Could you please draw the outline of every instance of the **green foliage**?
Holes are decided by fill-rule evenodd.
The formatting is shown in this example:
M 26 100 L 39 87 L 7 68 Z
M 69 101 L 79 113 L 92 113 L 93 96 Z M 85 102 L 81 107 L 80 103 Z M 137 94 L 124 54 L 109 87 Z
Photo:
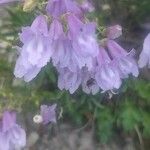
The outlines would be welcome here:
M 142 99 L 143 97 L 143 100 L 146 100 L 149 104 L 150 102 L 150 83 L 146 81 L 142 80 L 137 80 L 135 83 L 135 90 L 139 95 Z
M 106 143 L 111 136 L 112 138 L 113 130 L 113 125 L 115 120 L 114 115 L 111 109 L 108 108 L 110 107 L 108 107 L 98 110 L 96 117 L 97 123 L 97 128 L 98 132 L 97 133 L 100 138 L 100 139 L 102 143 Z
M 121 107 L 120 108 L 119 117 L 118 115 L 119 119 L 118 117 L 120 123 L 125 131 L 133 131 L 136 125 L 138 125 L 142 120 L 141 111 L 140 113 L 140 108 L 136 107 L 131 101 L 132 100 L 128 101 L 130 100 L 126 101 L 124 105 Z
M 143 134 L 145 137 L 149 137 L 150 135 L 150 113 L 148 112 L 143 111 L 142 116 L 143 132 Z

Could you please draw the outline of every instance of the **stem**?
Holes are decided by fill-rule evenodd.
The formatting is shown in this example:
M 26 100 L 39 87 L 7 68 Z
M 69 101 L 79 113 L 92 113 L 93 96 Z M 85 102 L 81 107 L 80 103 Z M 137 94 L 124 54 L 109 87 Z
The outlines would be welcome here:
M 137 125 L 135 125 L 135 128 L 134 126 L 136 133 L 137 133 L 140 144 L 140 149 L 143 150 L 144 150 L 144 146 L 142 136 Z

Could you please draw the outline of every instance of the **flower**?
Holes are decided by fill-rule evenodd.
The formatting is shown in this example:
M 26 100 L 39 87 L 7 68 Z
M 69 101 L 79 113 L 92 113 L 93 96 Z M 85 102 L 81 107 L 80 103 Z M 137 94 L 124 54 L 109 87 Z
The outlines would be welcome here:
M 97 57 L 97 62 L 98 64 L 96 68 L 95 79 L 100 88 L 104 91 L 104 92 L 109 90 L 118 89 L 121 85 L 121 81 L 120 76 L 118 70 L 109 57 L 107 53 L 103 47 L 100 47 L 99 51 L 99 55 Z
M 107 46 L 108 50 L 110 53 L 113 59 L 115 64 L 118 68 L 120 75 L 121 78 L 126 78 L 131 74 L 136 77 L 137 77 L 139 73 L 137 64 L 133 56 L 134 56 L 135 53 L 134 50 L 130 51 L 129 53 L 124 50 L 120 45 L 113 40 L 108 40 L 107 42 Z
M 90 69 L 92 68 L 93 64 L 93 59 L 98 53 L 98 45 L 96 40 L 95 29 L 95 25 L 94 23 L 90 23 L 86 24 L 82 23 L 77 17 L 73 15 L 69 15 L 67 20 L 68 26 L 68 31 L 65 35 L 62 24 L 56 19 L 54 19 L 50 27 L 50 36 L 52 40 L 52 46 L 53 52 L 52 57 L 53 65 L 57 67 L 58 65 L 61 69 L 66 67 L 71 70 L 69 71 L 76 72 L 80 67 L 80 69 L 85 66 L 86 66 Z
M 45 125 L 51 123 L 56 123 L 56 110 L 57 104 L 54 104 L 50 106 L 46 105 L 41 105 L 40 108 L 40 114 L 39 115 L 35 115 L 33 118 L 33 121 L 38 124 L 41 123 Z
M 69 15 L 68 18 L 68 29 L 69 27 L 68 34 L 68 38 L 71 40 L 72 44 L 73 51 L 74 55 L 74 59 L 78 65 L 78 66 L 80 69 L 86 65 L 89 70 L 92 69 L 93 65 L 93 58 L 95 58 L 98 54 L 98 44 L 96 38 L 95 30 L 96 26 L 94 23 L 89 23 L 85 24 L 79 20 L 76 16 L 72 15 Z
M 143 49 L 140 55 L 138 63 L 140 68 L 142 68 L 147 65 L 148 65 L 149 69 L 150 67 L 150 32 L 146 37 L 144 41 L 143 48 Z
M 42 123 L 44 124 L 47 124 L 51 122 L 56 123 L 56 110 L 57 104 L 54 104 L 50 106 L 45 105 L 41 105 L 41 110 L 40 114 L 42 117 L 42 121 L 43 119 Z
M 60 21 L 56 19 L 54 19 L 51 24 L 49 32 L 50 37 L 52 42 L 51 43 L 53 54 L 52 52 L 52 57 L 53 65 L 55 66 L 60 65 L 64 62 L 64 58 L 66 54 L 65 53 L 64 45 L 65 39 L 65 33 L 63 31 L 63 27 Z
M 48 29 L 46 20 L 44 16 L 38 16 L 34 21 L 31 26 L 32 27 L 26 27 L 22 29 L 22 33 L 20 35 L 20 40 L 22 41 L 23 45 L 23 46 L 20 51 L 20 55 L 16 63 L 15 69 L 14 71 L 14 75 L 19 78 L 24 78 L 24 80 L 28 82 L 35 78 L 38 73 L 40 72 L 41 68 L 45 66 L 50 60 L 52 53 L 51 46 L 50 45 L 51 42 L 49 38 Z
M 89 94 L 92 93 L 94 95 L 98 93 L 100 89 L 98 84 L 97 83 L 96 79 L 95 81 L 94 71 L 88 71 L 87 68 L 83 68 L 82 71 L 82 89 L 85 93 Z
M 3 113 L 3 117 L 1 122 L 0 137 L 0 149 L 7 150 L 12 150 L 16 148 L 18 149 L 23 148 L 26 144 L 26 134 L 24 130 L 24 129 L 21 128 L 16 122 L 16 114 L 14 112 L 6 111 Z
M 72 13 L 77 15 L 80 16 L 81 12 L 81 10 L 78 4 L 73 0 L 49 0 L 48 3 L 47 7 L 46 8 L 47 12 L 51 15 L 56 18 L 64 14 L 68 13 Z
M 60 90 L 66 89 L 64 90 L 70 90 L 68 91 L 72 94 L 78 89 L 80 85 L 82 80 L 81 71 L 80 72 L 79 68 L 77 72 L 73 72 L 71 71 L 67 68 L 61 68 L 57 69 L 59 74 L 58 79 L 58 86 Z

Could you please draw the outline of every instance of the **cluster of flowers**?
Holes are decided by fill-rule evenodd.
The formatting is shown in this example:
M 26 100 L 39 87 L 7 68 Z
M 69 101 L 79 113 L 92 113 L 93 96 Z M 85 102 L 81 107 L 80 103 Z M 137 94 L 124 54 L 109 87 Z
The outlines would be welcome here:
M 138 68 L 136 62 L 133 57 L 134 55 L 134 50 L 128 53 L 120 46 L 113 40 L 119 37 L 122 33 L 121 27 L 117 25 L 112 27 L 108 28 L 106 32 L 107 38 L 100 43 L 98 43 L 96 35 L 96 23 L 85 23 L 84 13 L 92 7 L 82 7 L 75 2 L 70 0 L 66 1 L 59 0 L 55 1 L 53 0 L 48 3 L 47 7 L 47 11 L 52 17 L 52 21 L 49 30 L 48 29 L 46 20 L 44 16 L 38 16 L 30 27 L 23 28 L 20 38 L 24 45 L 23 45 L 20 56 L 17 62 L 15 69 L 15 76 L 21 78 L 23 77 L 25 81 L 29 81 L 33 79 L 39 72 L 43 66 L 44 66 L 52 59 L 53 64 L 57 69 L 59 74 L 58 81 L 58 86 L 61 90 L 63 89 L 68 90 L 73 94 L 79 87 L 81 85 L 84 92 L 88 93 L 96 94 L 99 90 L 106 91 L 110 90 L 117 89 L 121 86 L 121 80 L 128 77 L 128 75 L 132 73 L 136 78 L 138 75 Z
M 11 150 L 23 148 L 26 144 L 26 134 L 25 130 L 21 128 L 21 126 L 16 123 L 16 113 L 13 111 L 5 111 L 3 114 L 0 124 L 0 150 Z M 54 104 L 50 106 L 45 105 L 41 105 L 41 107 L 40 114 L 35 116 L 33 119 L 35 123 L 41 123 L 44 125 L 46 125 L 50 123 L 56 123 L 56 104 Z
M 20 39 L 23 45 L 19 50 L 20 51 L 20 55 L 16 63 L 15 69 L 14 73 L 16 77 L 21 78 L 28 82 L 35 78 L 44 66 L 51 61 L 56 68 L 59 74 L 58 81 L 58 87 L 62 90 L 64 89 L 69 91 L 72 94 L 81 86 L 84 92 L 95 94 L 100 91 L 100 90 L 104 92 L 110 90 L 118 89 L 121 85 L 122 79 L 127 78 L 131 74 L 136 77 L 139 75 L 138 66 L 134 57 L 135 50 L 131 50 L 129 53 L 125 50 L 118 44 L 113 40 L 119 37 L 122 33 L 122 28 L 118 25 L 107 28 L 106 33 L 106 37 L 98 43 L 98 40 L 96 36 L 96 23 L 87 21 L 85 17 L 86 13 L 94 10 L 93 6 L 89 2 L 88 0 L 83 0 L 79 3 L 74 0 L 49 0 L 46 9 L 48 16 L 41 15 L 36 17 L 31 26 L 25 27 L 22 28 L 22 32 L 20 35 Z M 139 67 L 143 67 L 150 63 L 150 48 L 149 44 L 150 38 L 150 33 L 146 38 L 144 42 L 143 50 L 140 56 L 139 63 Z M 18 0 L 0 0 L 0 4 L 9 3 L 9 2 L 20 1 Z M 48 18 L 50 18 L 50 28 L 48 22 Z
M 20 50 L 20 55 L 18 59 L 16 64 L 14 73 L 16 77 L 21 78 L 28 82 L 32 80 L 48 62 L 52 61 L 57 70 L 59 75 L 58 80 L 58 87 L 62 90 L 64 89 L 69 91 L 72 95 L 79 87 L 81 85 L 84 92 L 89 93 L 96 94 L 99 90 L 106 91 L 110 90 L 117 89 L 121 86 L 121 80 L 128 77 L 128 75 L 132 73 L 136 78 L 138 75 L 138 68 L 136 62 L 133 57 L 134 55 L 134 50 L 128 53 L 120 46 L 113 40 L 118 37 L 122 34 L 122 30 L 120 26 L 116 25 L 107 29 L 107 35 L 106 39 L 98 43 L 96 35 L 96 23 L 92 22 L 87 22 L 84 16 L 87 11 L 92 11 L 93 8 L 88 1 L 84 1 L 80 6 L 76 1 L 70 0 L 50 0 L 47 5 L 46 9 L 48 13 L 48 17 L 51 17 L 51 22 L 50 27 L 48 27 L 47 18 L 42 15 L 38 16 L 32 23 L 31 27 L 24 27 L 20 35 L 20 39 L 23 44 L 22 48 Z
M 121 85 L 123 79 L 127 78 L 131 74 L 136 77 L 139 75 L 138 66 L 134 57 L 135 52 L 134 49 L 128 52 L 121 47 L 115 40 L 117 38 L 122 34 L 122 30 L 121 26 L 117 25 L 110 27 L 106 29 L 105 38 L 99 41 L 96 35 L 96 23 L 90 22 L 85 18 L 85 14 L 89 11 L 93 11 L 94 9 L 88 0 L 84 0 L 80 3 L 74 0 L 49 0 L 46 9 L 48 16 L 41 15 L 36 17 L 31 26 L 25 27 L 22 28 L 22 32 L 20 35 L 20 39 L 23 45 L 20 49 L 19 47 L 20 54 L 15 67 L 14 73 L 17 78 L 23 78 L 27 82 L 28 82 L 35 78 L 42 68 L 50 62 L 55 66 L 58 72 L 58 85 L 59 89 L 63 90 L 63 89 L 67 90 L 72 94 L 81 86 L 83 91 L 89 94 L 95 94 L 100 91 L 100 90 L 104 92 L 110 90 L 118 89 Z M 140 56 L 139 64 L 142 68 L 149 60 L 149 55 L 147 55 L 149 48 L 149 44 L 147 44 L 149 40 L 149 36 L 145 39 L 144 49 Z M 50 17 L 50 26 L 48 20 Z

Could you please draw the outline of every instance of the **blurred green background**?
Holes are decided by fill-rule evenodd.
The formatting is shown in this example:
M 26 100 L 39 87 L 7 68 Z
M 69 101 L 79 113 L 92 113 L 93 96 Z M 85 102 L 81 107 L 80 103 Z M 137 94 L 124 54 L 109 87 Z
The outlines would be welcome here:
M 49 104 L 56 102 L 58 105 L 58 116 L 62 112 L 62 117 L 58 120 L 58 124 L 66 122 L 76 127 L 80 127 L 85 126 L 85 130 L 92 128 L 94 128 L 94 136 L 96 141 L 102 143 L 109 143 L 114 140 L 120 141 L 129 137 L 133 139 L 136 149 L 149 150 L 150 146 L 150 81 L 150 74 L 149 70 L 145 69 L 142 70 L 138 79 L 131 77 L 127 80 L 125 80 L 120 90 L 112 97 L 107 93 L 102 94 L 100 93 L 94 96 L 85 94 L 79 89 L 75 94 L 71 95 L 65 91 L 60 91 L 57 87 L 57 74 L 54 68 L 49 64 L 43 68 L 41 72 L 35 80 L 29 83 L 26 83 L 20 80 L 14 79 L 13 70 L 17 56 L 16 45 L 20 45 L 18 37 L 18 34 L 21 30 L 22 26 L 30 25 L 34 18 L 41 9 L 41 5 L 39 5 L 34 9 L 29 12 L 22 12 L 22 6 L 13 5 L 10 7 L 0 8 L 0 108 L 1 112 L 5 109 L 14 109 L 26 115 L 29 112 L 36 114 L 39 109 L 40 104 L 44 103 Z M 96 7 L 96 12 L 88 15 L 92 18 L 96 18 L 100 26 L 109 26 L 115 24 L 121 24 L 123 27 L 123 35 L 119 41 L 125 48 L 130 49 L 134 47 L 137 51 L 137 57 L 142 48 L 143 39 L 150 30 L 150 0 L 95 0 L 93 2 Z

